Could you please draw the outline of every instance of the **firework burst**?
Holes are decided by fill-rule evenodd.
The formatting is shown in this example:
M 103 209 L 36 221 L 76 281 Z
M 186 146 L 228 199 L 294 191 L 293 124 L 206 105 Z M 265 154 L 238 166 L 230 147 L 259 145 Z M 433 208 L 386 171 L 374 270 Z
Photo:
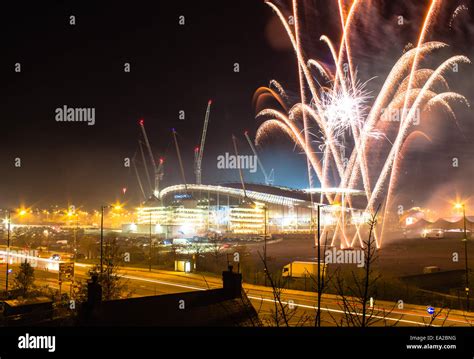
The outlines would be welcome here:
M 397 182 L 400 163 L 411 142 L 417 138 L 428 138 L 423 132 L 414 129 L 419 114 L 440 106 L 455 119 L 455 115 L 450 103 L 454 101 L 467 103 L 465 97 L 449 90 L 448 84 L 443 75 L 456 64 L 470 63 L 469 59 L 460 55 L 449 58 L 435 68 L 423 68 L 423 60 L 439 49 L 444 48 L 447 44 L 427 40 L 443 4 L 443 0 L 432 0 L 426 12 L 415 44 L 406 47 L 378 92 L 370 93 L 366 90 L 367 83 L 358 80 L 357 61 L 352 55 L 353 28 L 355 20 L 363 16 L 365 0 L 334 1 L 340 17 L 342 35 L 337 47 L 327 35 L 321 36 L 321 41 L 326 44 L 333 61 L 333 66 L 327 66 L 317 59 L 307 59 L 302 45 L 299 0 L 292 0 L 292 14 L 294 26 L 290 25 L 281 9 L 271 1 L 266 2 L 280 19 L 292 44 L 298 63 L 300 101 L 293 104 L 288 103 L 288 97 L 282 85 L 273 79 L 268 88 L 260 88 L 256 94 L 256 99 L 263 93 L 269 93 L 279 102 L 283 110 L 266 109 L 258 113 L 257 117 L 266 119 L 257 131 L 256 144 L 260 143 L 262 138 L 277 130 L 286 133 L 307 156 L 310 187 L 314 186 L 314 174 L 322 188 L 321 202 L 333 203 L 337 202 L 352 209 L 352 196 L 324 192 L 324 188 L 362 189 L 365 194 L 367 212 L 374 213 L 375 203 L 385 202 L 383 216 L 387 214 Z M 333 234 L 332 245 L 337 241 L 343 247 L 352 247 L 357 241 L 363 247 L 363 241 L 358 227 L 354 236 L 347 236 L 341 218 Z M 379 141 L 389 143 L 389 149 L 380 168 L 375 168 L 370 160 L 375 150 L 372 146 Z M 389 123 L 393 131 L 390 115 L 397 112 L 396 135 L 390 142 L 386 133 Z M 376 235 L 377 247 L 382 245 L 383 227 Z M 465 8 L 457 7 L 454 18 Z M 329 166 L 335 169 L 335 175 L 329 173 Z

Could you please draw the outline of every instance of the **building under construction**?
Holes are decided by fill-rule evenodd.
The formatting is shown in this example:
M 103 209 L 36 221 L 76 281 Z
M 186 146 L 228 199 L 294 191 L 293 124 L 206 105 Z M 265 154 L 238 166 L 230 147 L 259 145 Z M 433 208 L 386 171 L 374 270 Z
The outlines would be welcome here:
M 165 238 L 176 237 L 205 236 L 211 233 L 215 233 L 231 235 L 236 234 L 261 235 L 265 233 L 308 233 L 314 229 L 316 210 L 316 204 L 311 205 L 311 194 L 307 191 L 297 190 L 260 184 L 246 184 L 245 195 L 240 183 L 232 183 L 224 185 L 204 185 L 192 184 L 171 186 L 161 190 L 158 198 L 152 197 L 137 209 L 137 223 L 123 229 L 134 232 L 161 234 Z M 346 217 L 346 225 L 363 223 L 369 220 L 363 211 L 337 206 L 326 206 L 322 212 L 321 225 L 336 225 L 338 218 Z M 341 211 L 345 212 L 346 216 L 341 216 Z
M 340 189 L 333 189 L 305 191 L 273 186 L 274 176 L 273 171 L 266 171 L 247 132 L 245 136 L 265 178 L 265 184 L 253 184 L 245 183 L 242 170 L 239 169 L 240 182 L 221 185 L 202 185 L 202 162 L 212 101 L 208 101 L 200 145 L 194 149 L 194 166 L 195 180 L 193 184 L 187 183 L 179 146 L 175 129 L 172 133 L 182 177 L 182 184 L 161 188 L 160 184 L 163 177 L 164 165 L 163 159 L 156 163 L 145 129 L 143 120 L 139 121 L 143 140 L 139 142 L 139 150 L 135 154 L 133 163 L 142 195 L 147 198 L 137 210 L 136 223 L 124 226 L 124 231 L 140 233 L 151 233 L 167 238 L 198 236 L 206 236 L 212 233 L 229 235 L 261 235 L 267 233 L 308 233 L 314 229 L 317 204 L 314 200 L 321 198 L 324 194 L 341 192 Z M 368 218 L 363 211 L 337 206 L 324 206 L 321 218 L 321 225 L 335 225 L 342 219 L 343 225 L 367 222 Z M 151 162 L 153 180 L 147 182 L 153 187 L 146 193 L 136 165 L 136 157 L 139 153 L 141 155 L 146 177 L 151 178 L 146 162 Z M 353 190 L 347 190 L 353 199 L 353 203 L 357 202 L 358 194 L 363 193 Z M 233 136 L 234 153 L 238 158 L 238 150 L 235 136 Z M 342 191 L 343 202 L 346 191 Z M 146 160 L 146 151 L 150 159 Z

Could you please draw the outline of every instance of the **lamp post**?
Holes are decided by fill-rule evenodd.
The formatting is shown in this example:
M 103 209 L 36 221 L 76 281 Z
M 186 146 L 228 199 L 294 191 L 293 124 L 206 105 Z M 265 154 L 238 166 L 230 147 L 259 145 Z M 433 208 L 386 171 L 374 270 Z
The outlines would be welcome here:
M 468 312 L 469 310 L 470 304 L 470 300 L 469 277 L 468 256 L 467 245 L 468 241 L 467 234 L 467 225 L 465 208 L 465 204 L 463 203 L 459 203 L 455 205 L 455 208 L 460 209 L 462 209 L 463 215 L 464 239 L 462 240 L 464 243 L 465 265 L 465 281 L 466 303 L 466 308 Z
M 11 211 L 9 208 L 7 211 L 7 249 L 6 268 L 6 279 L 5 286 L 7 296 L 8 294 L 8 287 L 9 281 L 8 283 L 9 277 L 9 264 L 10 244 L 10 231 L 11 215 Z
M 152 213 L 150 209 L 149 216 L 150 214 L 149 231 L 149 247 L 150 245 L 149 252 L 149 270 L 151 273 L 152 265 Z
M 265 262 L 267 259 L 267 207 L 265 206 L 263 207 L 264 213 L 264 256 Z
M 464 240 L 463 238 L 464 243 L 465 259 L 465 280 L 466 302 L 466 306 L 468 312 L 469 310 L 470 305 L 469 280 L 468 256 L 467 246 L 468 240 L 467 236 L 466 219 L 465 206 L 464 203 L 462 206 L 463 212 L 464 236 Z
M 102 275 L 103 271 L 103 225 L 104 213 L 104 209 L 112 207 L 109 205 L 105 205 L 107 206 L 102 205 L 101 208 L 101 218 L 100 237 L 100 272 Z
M 77 249 L 77 237 L 78 217 L 78 213 L 76 213 L 74 206 L 70 206 L 70 208 L 66 216 L 71 218 L 70 222 L 71 221 L 74 224 L 73 229 L 73 246 L 74 258 L 74 262 L 76 261 Z
M 77 256 L 77 236 L 78 224 L 79 220 L 78 219 L 78 215 L 76 212 L 75 216 L 76 222 L 75 220 L 74 237 L 74 262 L 76 262 Z
M 9 274 L 9 263 L 10 259 L 9 254 L 10 256 L 11 234 L 11 214 L 12 210 L 11 209 L 7 209 L 7 239 L 7 249 L 6 270 L 6 291 L 8 294 Z M 21 218 L 27 214 L 27 210 L 21 209 L 23 210 L 19 210 L 18 214 Z
M 267 283 L 267 212 L 268 210 L 266 205 L 264 203 L 264 205 L 260 207 L 256 204 L 258 203 L 251 202 L 252 206 L 257 212 L 259 208 L 263 209 L 264 213 L 264 246 L 263 250 L 264 254 L 263 256 L 264 266 L 264 284 L 266 287 Z
M 321 253 L 320 249 L 321 243 L 321 228 L 320 224 L 321 214 L 321 208 L 323 207 L 330 206 L 327 204 L 318 204 L 317 207 L 317 263 L 317 276 L 318 274 L 317 286 L 318 294 L 317 303 L 316 326 L 320 328 L 321 320 L 321 309 L 320 311 L 322 293 L 321 292 L 322 288 L 321 277 L 321 269 L 320 265 L 321 259 Z
M 267 264 L 267 209 L 266 205 L 263 206 L 264 214 L 264 254 L 265 270 L 266 272 Z M 265 274 L 265 283 L 264 281 L 265 287 L 267 284 L 267 277 Z

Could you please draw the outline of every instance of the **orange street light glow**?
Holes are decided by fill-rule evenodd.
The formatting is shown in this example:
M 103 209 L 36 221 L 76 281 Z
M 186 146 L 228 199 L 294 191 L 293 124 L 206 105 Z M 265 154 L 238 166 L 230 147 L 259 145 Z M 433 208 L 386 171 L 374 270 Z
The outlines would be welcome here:
M 464 206 L 464 204 L 462 203 L 456 203 L 454 206 L 455 209 L 462 209 Z

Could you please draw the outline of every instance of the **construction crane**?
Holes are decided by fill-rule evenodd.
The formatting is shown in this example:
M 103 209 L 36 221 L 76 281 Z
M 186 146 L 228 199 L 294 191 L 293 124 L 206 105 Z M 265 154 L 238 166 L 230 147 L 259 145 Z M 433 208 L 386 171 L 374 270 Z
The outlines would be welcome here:
M 136 163 L 136 157 L 137 153 L 136 151 L 132 159 L 132 163 L 137 179 L 139 186 L 143 199 L 144 200 L 146 200 L 146 196 L 142 183 L 138 170 Z
M 197 145 L 194 149 L 194 171 L 196 178 L 196 184 L 199 184 L 200 176 L 201 178 L 200 173 L 198 176 L 198 168 L 197 170 L 198 165 L 200 150 L 198 146 Z
M 159 183 L 158 181 L 159 185 L 163 179 L 164 175 L 164 166 L 165 160 L 162 156 L 159 160 L 159 165 L 157 171 L 158 179 Z M 159 187 L 158 189 L 160 189 Z
M 154 177 L 154 183 L 153 194 L 155 197 L 159 197 L 160 186 L 160 182 L 163 176 L 164 167 L 164 161 L 160 160 L 160 164 L 161 165 L 157 166 L 147 135 L 144 124 L 144 119 L 140 119 L 139 122 L 145 142 L 151 161 L 153 169 Z
M 195 148 L 194 161 L 194 168 L 196 179 L 196 184 L 202 184 L 202 163 L 204 148 L 206 137 L 210 113 L 210 109 L 212 104 L 212 100 L 209 100 L 205 116 L 200 146 Z
M 185 175 L 183 164 L 179 147 L 176 134 L 176 131 L 173 127 L 172 132 L 174 140 L 179 163 L 182 177 L 183 182 L 185 186 L 185 190 L 187 191 L 187 184 L 186 180 Z
M 247 198 L 246 190 L 245 185 L 243 174 L 241 166 L 238 166 L 241 184 L 242 186 L 244 196 L 244 200 L 248 199 Z M 239 157 L 236 140 L 236 138 L 233 134 L 232 137 L 233 145 L 234 149 L 236 158 L 238 159 Z
M 146 159 L 145 153 L 143 149 L 143 143 L 140 139 L 138 142 L 138 144 L 142 159 L 143 166 L 145 171 L 146 177 L 148 184 L 148 193 L 150 190 L 151 194 L 153 192 L 153 188 L 151 182 L 148 166 Z
M 257 160 L 259 166 L 264 176 L 266 185 L 273 185 L 274 181 L 274 170 L 272 169 L 268 175 L 258 155 L 254 145 L 253 144 L 248 134 L 248 130 L 247 132 L 246 130 L 244 134 L 251 148 L 253 153 Z

